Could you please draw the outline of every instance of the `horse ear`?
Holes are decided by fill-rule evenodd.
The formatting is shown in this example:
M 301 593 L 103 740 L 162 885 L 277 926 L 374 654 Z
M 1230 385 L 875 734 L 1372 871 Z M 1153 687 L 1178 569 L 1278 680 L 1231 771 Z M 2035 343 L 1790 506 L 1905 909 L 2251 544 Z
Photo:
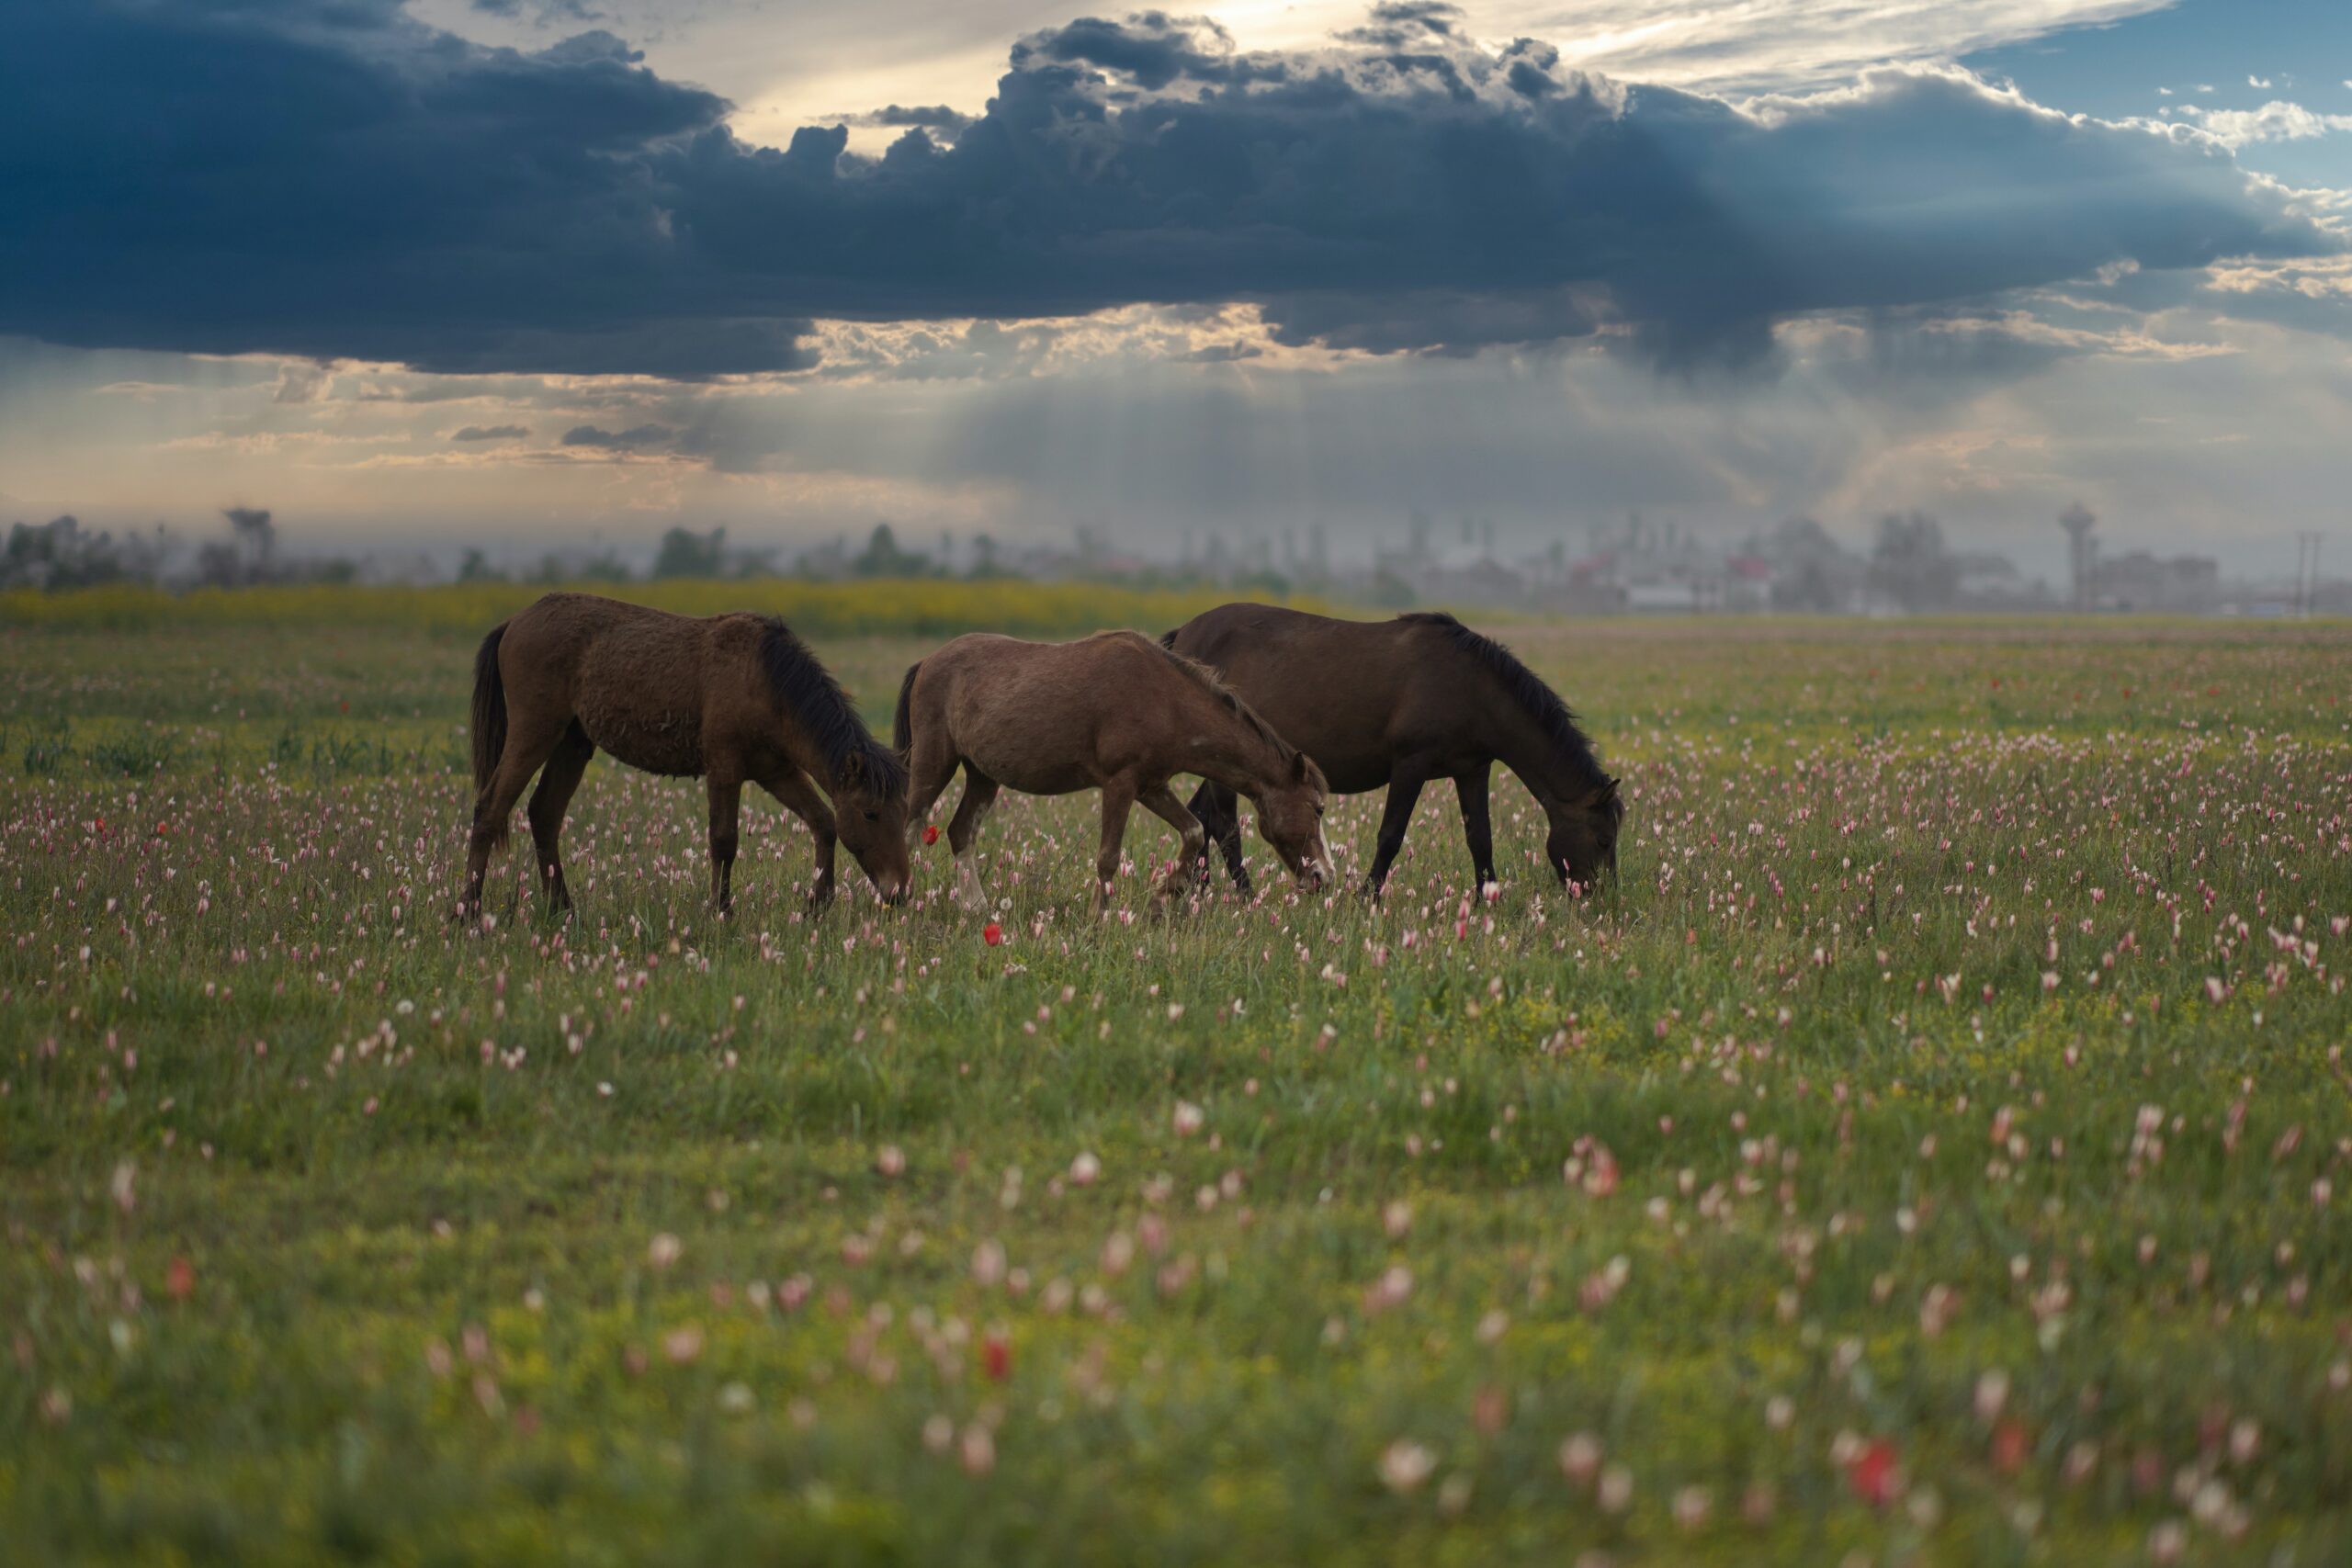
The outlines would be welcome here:
M 840 784 L 850 788 L 859 788 L 865 783 L 866 768 L 865 758 L 862 752 L 853 750 L 844 757 L 837 769 L 837 776 Z
M 1295 751 L 1292 779 L 1294 784 L 1303 784 L 1307 782 L 1309 775 L 1309 761 L 1304 751 Z

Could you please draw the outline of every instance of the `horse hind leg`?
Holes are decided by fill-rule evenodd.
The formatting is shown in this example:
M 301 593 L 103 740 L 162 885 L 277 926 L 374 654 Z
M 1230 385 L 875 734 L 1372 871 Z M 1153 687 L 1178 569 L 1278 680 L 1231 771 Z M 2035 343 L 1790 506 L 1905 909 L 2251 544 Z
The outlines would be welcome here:
M 1363 892 L 1375 899 L 1382 892 L 1391 866 L 1400 852 L 1419 797 L 1432 772 L 1419 758 L 1409 758 L 1398 763 L 1392 772 L 1374 859 L 1363 884 Z
M 1094 885 L 1093 908 L 1098 915 L 1109 907 L 1123 856 L 1124 831 L 1130 810 L 1138 795 L 1134 780 L 1125 775 L 1115 775 L 1104 782 L 1101 791 L 1101 837 Z
M 908 759 L 909 786 L 906 829 L 910 849 L 919 843 L 930 812 L 953 780 L 960 761 L 938 725 L 918 728 Z
M 576 719 L 571 724 L 546 763 L 528 804 L 527 814 L 532 830 L 543 902 L 549 915 L 567 913 L 572 906 L 560 856 L 560 838 L 570 802 L 584 774 L 595 749 Z
M 975 842 L 980 822 L 994 802 L 1000 787 L 996 780 L 985 775 L 967 761 L 963 764 L 966 781 L 964 792 L 947 834 L 957 869 L 957 898 L 968 908 L 976 910 L 986 908 L 986 895 L 977 870 Z
M 557 750 L 572 720 L 569 713 L 557 716 L 515 711 L 510 685 L 507 737 L 501 757 L 490 781 L 478 796 L 469 846 L 467 882 L 458 910 L 462 918 L 479 916 L 489 859 L 508 834 L 511 816 L 526 787 Z

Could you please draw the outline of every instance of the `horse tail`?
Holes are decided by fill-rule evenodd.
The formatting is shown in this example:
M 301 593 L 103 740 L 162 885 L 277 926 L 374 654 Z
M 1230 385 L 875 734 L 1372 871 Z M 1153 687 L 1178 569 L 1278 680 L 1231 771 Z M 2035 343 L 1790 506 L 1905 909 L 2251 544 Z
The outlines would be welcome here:
M 473 775 L 478 793 L 487 789 L 500 761 L 507 739 L 508 719 L 499 655 L 507 623 L 502 623 L 486 636 L 476 653 L 470 729 Z
M 912 743 L 911 694 L 922 665 L 920 660 L 908 668 L 902 679 L 895 708 L 893 723 L 893 747 L 903 760 L 910 756 Z

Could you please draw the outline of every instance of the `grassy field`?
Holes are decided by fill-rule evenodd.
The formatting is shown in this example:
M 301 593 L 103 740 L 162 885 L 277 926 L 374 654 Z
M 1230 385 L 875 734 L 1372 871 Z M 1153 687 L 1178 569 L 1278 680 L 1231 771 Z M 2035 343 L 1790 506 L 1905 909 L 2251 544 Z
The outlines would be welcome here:
M 1384 906 L 1279 893 L 1153 918 L 1142 897 L 1166 832 L 1138 815 L 1124 910 L 1087 918 L 1093 802 L 1005 799 L 982 841 L 1001 944 L 948 902 L 944 846 L 919 860 L 916 907 L 884 912 L 863 886 L 815 922 L 799 911 L 808 840 L 764 802 L 749 809 L 732 921 L 707 918 L 699 792 L 595 765 L 566 840 L 578 919 L 545 925 L 504 860 L 487 934 L 449 926 L 467 798 L 461 724 L 473 623 L 454 608 L 345 615 L 253 601 L 165 615 L 0 605 L 0 1561 L 174 1562 L 2341 1563 L 2352 1555 L 2352 630 L 2177 624 L 1597 624 L 1502 628 L 1597 733 L 1632 795 L 1619 897 L 1571 908 L 1537 874 L 1540 819 L 1514 784 L 1498 784 L 1501 897 L 1476 899 L 1449 790 L 1431 790 Z M 950 597 L 895 620 L 879 589 L 856 634 L 815 638 L 877 720 L 905 662 L 974 606 Z M 1334 849 L 1368 855 L 1378 799 L 1335 811 Z

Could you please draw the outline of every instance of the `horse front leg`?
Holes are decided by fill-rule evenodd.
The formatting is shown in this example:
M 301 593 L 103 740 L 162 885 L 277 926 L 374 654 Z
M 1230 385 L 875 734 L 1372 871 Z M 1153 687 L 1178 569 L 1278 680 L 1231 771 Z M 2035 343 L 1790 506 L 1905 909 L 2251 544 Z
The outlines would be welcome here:
M 814 851 L 813 877 L 806 898 L 811 912 L 823 908 L 834 897 L 837 836 L 835 819 L 829 805 L 810 777 L 797 767 L 787 767 L 757 779 L 761 786 L 788 810 L 800 818 L 810 830 Z
M 737 854 L 741 782 L 731 770 L 714 769 L 707 777 L 711 871 L 711 903 L 716 913 L 724 918 L 731 909 L 731 870 Z
M 1187 805 L 1187 810 L 1200 821 L 1207 842 L 1218 847 L 1230 877 L 1237 888 L 1245 895 L 1251 890 L 1251 880 L 1246 868 L 1238 800 L 1234 792 L 1205 779 Z M 1204 886 L 1212 878 L 1211 865 L 1204 852 L 1199 858 L 1199 880 Z
M 1179 858 L 1159 888 L 1159 897 L 1170 902 L 1180 897 L 1205 874 L 1208 834 L 1204 823 L 1179 800 L 1165 781 L 1139 794 L 1136 801 L 1178 830 L 1181 840 Z
M 1490 764 L 1482 764 L 1455 775 L 1466 843 L 1474 864 L 1475 886 L 1482 897 L 1487 887 L 1496 883 L 1489 810 Z

